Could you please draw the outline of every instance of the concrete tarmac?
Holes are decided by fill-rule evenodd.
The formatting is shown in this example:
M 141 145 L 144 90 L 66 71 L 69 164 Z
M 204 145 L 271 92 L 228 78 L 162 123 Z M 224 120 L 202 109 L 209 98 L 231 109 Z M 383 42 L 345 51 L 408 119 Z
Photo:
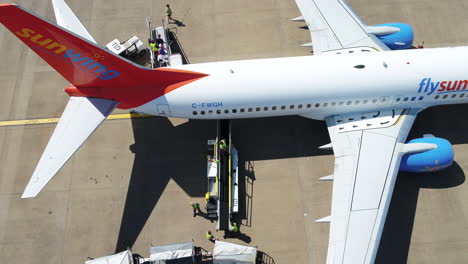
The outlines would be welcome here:
M 0 127 L 0 259 L 6 263 L 83 263 L 87 257 L 100 257 L 131 246 L 134 252 L 148 257 L 148 246 L 195 240 L 195 244 L 212 252 L 213 245 L 203 237 L 207 230 L 215 231 L 215 224 L 201 217 L 192 218 L 189 202 L 196 201 L 203 204 L 206 187 L 205 143 L 215 134 L 215 122 L 159 118 L 108 120 L 100 127 L 36 198 L 24 200 L 20 197 L 54 128 L 54 124 Z M 244 236 L 226 241 L 257 246 L 268 263 L 325 263 L 329 226 L 313 221 L 330 214 L 332 182 L 318 182 L 320 177 L 333 173 L 334 160 L 330 152 L 319 152 L 316 147 L 330 142 L 324 122 L 295 117 L 233 120 L 233 139 L 241 154 L 244 193 L 241 203 L 244 207 L 241 230 Z M 447 139 L 454 144 L 455 164 L 442 172 L 424 175 L 399 174 L 376 263 L 468 263 L 468 190 L 465 173 L 468 169 L 468 121 L 466 105 L 430 108 L 419 115 L 410 137 L 417 137 L 430 133 Z M 310 50 L 299 45 L 310 41 L 309 31 L 290 19 L 301 15 L 293 0 L 216 0 L 168 0 L 179 23 L 170 25 L 191 63 L 258 58 L 311 55 Z M 62 90 L 69 83 L 2 26 L 0 32 L 0 121 L 9 120 L 60 117 L 68 98 Z M 369 25 L 390 22 L 410 23 L 416 32 L 415 45 L 424 40 L 426 47 L 468 45 L 466 2 L 453 0 L 441 1 L 417 0 L 402 1 L 368 0 L 349 0 L 352 6 Z M 145 18 L 150 17 L 155 25 L 164 18 L 165 1 L 133 0 L 66 0 L 97 41 L 103 45 L 116 38 L 124 40 L 135 34 L 145 41 L 148 36 Z M 47 0 L 33 1 L 18 0 L 17 3 L 55 22 L 51 3 Z

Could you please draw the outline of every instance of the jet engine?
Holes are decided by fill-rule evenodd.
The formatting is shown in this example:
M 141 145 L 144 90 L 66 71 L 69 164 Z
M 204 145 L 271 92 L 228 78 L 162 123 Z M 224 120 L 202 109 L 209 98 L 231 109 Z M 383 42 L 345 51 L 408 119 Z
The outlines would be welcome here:
M 452 164 L 454 156 L 453 150 L 452 146 L 448 140 L 431 136 L 432 137 L 428 137 L 413 139 L 405 144 L 408 145 L 415 143 L 426 143 L 435 145 L 436 147 L 433 149 L 421 152 L 411 153 L 405 154 L 402 158 L 400 166 L 400 171 L 413 172 L 431 172 L 438 171 L 444 169 L 448 167 Z
M 413 29 L 410 25 L 402 23 L 388 23 L 372 26 L 367 27 L 367 32 L 373 34 L 383 42 L 387 46 L 391 49 L 394 50 L 408 49 L 411 48 L 414 40 L 414 33 Z

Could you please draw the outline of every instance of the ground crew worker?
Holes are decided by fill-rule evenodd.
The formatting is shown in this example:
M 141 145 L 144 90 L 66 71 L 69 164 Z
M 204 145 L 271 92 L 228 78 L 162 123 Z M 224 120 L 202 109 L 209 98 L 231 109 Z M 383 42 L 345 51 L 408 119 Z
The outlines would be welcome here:
M 227 151 L 227 146 L 226 141 L 227 140 L 223 139 L 219 142 L 219 148 L 221 152 L 221 153 L 223 156 L 226 155 Z
M 150 44 L 149 44 L 155 56 L 156 57 L 158 53 L 158 48 L 156 44 L 153 40 L 150 40 Z
M 206 237 L 209 241 L 214 243 L 217 239 L 218 238 L 216 238 L 212 235 L 211 231 L 209 231 L 206 233 Z
M 236 222 L 232 223 L 229 227 L 229 231 L 226 231 L 224 237 L 225 238 L 229 238 L 236 237 L 239 233 L 239 228 Z
M 171 17 L 172 15 L 172 11 L 169 4 L 167 4 L 166 7 L 166 14 L 168 21 L 169 24 L 169 20 L 176 21 Z
M 200 208 L 199 203 L 197 203 L 191 202 L 191 204 L 193 211 L 193 217 L 194 217 L 198 214 L 200 213 Z
M 234 233 L 238 233 L 239 231 L 239 229 L 237 223 L 234 222 L 231 227 L 232 227 L 232 230 L 230 230 Z
M 160 44 L 157 46 L 159 47 L 158 52 L 158 57 L 157 55 L 158 63 L 159 61 L 161 67 L 166 66 L 167 66 L 167 49 L 162 46 L 164 45 Z
M 160 34 L 158 34 L 158 36 L 155 41 L 158 46 L 159 46 L 159 44 L 163 45 L 165 43 Z

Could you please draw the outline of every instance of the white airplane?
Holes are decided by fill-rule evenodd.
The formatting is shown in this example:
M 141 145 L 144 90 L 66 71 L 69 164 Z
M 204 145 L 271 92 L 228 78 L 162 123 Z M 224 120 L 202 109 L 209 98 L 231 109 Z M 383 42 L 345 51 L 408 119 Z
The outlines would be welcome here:
M 326 121 L 332 142 L 323 148 L 333 148 L 335 159 L 334 174 L 321 179 L 334 181 L 331 215 L 318 221 L 330 223 L 330 231 L 327 263 L 374 263 L 398 171 L 434 171 L 450 166 L 453 160 L 453 149 L 447 140 L 428 136 L 406 142 L 407 136 L 418 112 L 434 105 L 467 103 L 468 99 L 468 82 L 465 67 L 468 60 L 468 47 L 425 49 L 409 49 L 413 40 L 413 32 L 410 26 L 403 24 L 387 24 L 368 27 L 343 0 L 295 0 L 303 15 L 293 20 L 305 22 L 311 32 L 313 42 L 305 45 L 313 47 L 315 56 L 206 63 L 155 69 L 142 67 L 115 55 L 98 45 L 63 0 L 53 0 L 58 26 L 14 4 L 0 4 L 0 21 L 14 34 L 47 62 L 73 85 L 64 89 L 71 97 L 22 197 L 34 197 L 115 108 L 127 109 L 146 114 L 194 119 L 230 119 L 293 115 Z

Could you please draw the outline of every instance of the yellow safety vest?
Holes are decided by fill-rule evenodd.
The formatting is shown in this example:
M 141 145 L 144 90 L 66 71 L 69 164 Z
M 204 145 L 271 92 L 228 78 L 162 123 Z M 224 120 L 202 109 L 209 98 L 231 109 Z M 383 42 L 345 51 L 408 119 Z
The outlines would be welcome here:
M 209 241 L 210 240 L 214 237 L 213 236 L 212 234 L 208 234 L 207 232 L 206 237 Z
M 226 149 L 227 147 L 226 141 L 224 139 L 220 141 L 220 147 L 219 145 L 220 149 Z
M 153 51 L 158 51 L 158 48 L 157 48 L 155 43 L 150 43 L 150 47 L 151 47 Z

